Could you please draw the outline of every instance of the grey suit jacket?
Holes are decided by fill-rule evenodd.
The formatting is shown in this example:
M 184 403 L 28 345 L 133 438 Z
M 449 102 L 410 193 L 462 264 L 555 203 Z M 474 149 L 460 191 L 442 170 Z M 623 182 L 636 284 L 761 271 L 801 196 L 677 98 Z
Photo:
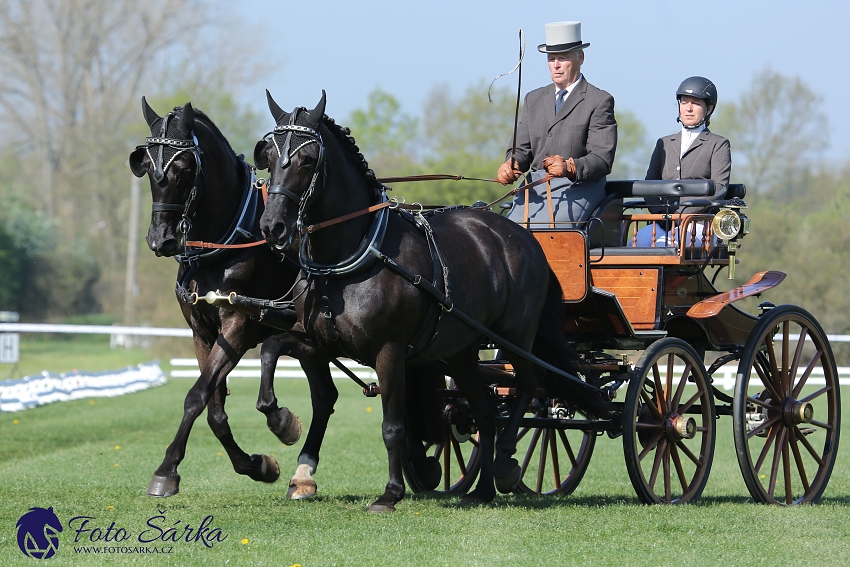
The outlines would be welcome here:
M 681 159 L 681 131 L 658 139 L 650 161 L 646 176 L 646 180 L 711 179 L 715 180 L 715 193 L 712 199 L 723 199 L 730 180 L 731 170 L 731 153 L 729 140 L 712 132 L 707 129 L 702 131 Z
M 591 85 L 582 77 L 571 92 L 556 115 L 555 110 L 556 86 L 552 84 L 529 92 L 525 98 L 522 118 L 517 127 L 516 159 L 521 171 L 531 171 L 530 181 L 543 175 L 543 159 L 550 155 L 559 155 L 566 159 L 572 157 L 576 167 L 576 182 L 561 178 L 551 181 L 555 221 L 585 221 L 590 217 L 596 207 L 605 197 L 604 184 L 613 164 L 617 140 L 617 126 L 614 115 L 614 99 L 610 94 Z M 545 186 L 538 186 L 530 195 L 529 216 L 533 223 L 548 219 L 548 205 L 545 198 Z M 519 192 L 507 217 L 521 223 L 524 209 L 524 192 Z M 506 160 L 510 158 L 511 148 L 506 151 Z
M 568 96 L 557 115 L 555 113 L 555 98 L 556 86 L 552 84 L 529 92 L 525 98 L 522 119 L 518 125 L 516 157 L 520 170 L 542 170 L 542 160 L 549 155 L 560 155 L 566 159 L 573 157 L 576 167 L 576 182 L 596 181 L 610 173 L 614 159 L 617 141 L 617 126 L 614 115 L 614 99 L 610 94 L 591 85 L 582 77 Z M 510 159 L 510 147 L 506 154 L 506 159 Z

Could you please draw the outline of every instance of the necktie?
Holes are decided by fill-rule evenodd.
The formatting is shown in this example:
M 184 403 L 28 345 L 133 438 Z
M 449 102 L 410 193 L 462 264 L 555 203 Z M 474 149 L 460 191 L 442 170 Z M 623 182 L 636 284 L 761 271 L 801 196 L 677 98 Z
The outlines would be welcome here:
M 556 96 L 555 110 L 557 115 L 560 110 L 566 97 L 567 93 L 566 89 L 562 89 L 564 90 L 559 90 Z

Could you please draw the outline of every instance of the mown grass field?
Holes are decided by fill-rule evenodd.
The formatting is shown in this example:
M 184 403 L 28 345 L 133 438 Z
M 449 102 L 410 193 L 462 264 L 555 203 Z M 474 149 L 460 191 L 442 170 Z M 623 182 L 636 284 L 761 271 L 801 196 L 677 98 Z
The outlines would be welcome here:
M 395 514 L 369 515 L 365 508 L 381 492 L 386 481 L 386 454 L 380 437 L 380 401 L 363 397 L 355 385 L 339 381 L 340 397 L 328 431 L 318 472 L 319 496 L 309 501 L 291 502 L 286 499 L 287 480 L 293 471 L 300 445 L 284 448 L 266 428 L 264 418 L 254 409 L 258 379 L 233 379 L 227 407 L 235 438 L 248 453 L 272 453 L 281 463 L 282 479 L 274 484 L 260 484 L 235 474 L 203 417 L 196 423 L 181 470 L 181 493 L 169 499 L 152 499 L 143 493 L 181 419 L 184 395 L 193 381 L 179 378 L 162 387 L 117 398 L 102 398 L 54 404 L 0 417 L 0 565 L 34 565 L 17 549 L 15 523 L 31 507 L 52 507 L 65 526 L 53 565 L 349 565 L 721 565 L 850 565 L 850 459 L 845 441 L 826 494 L 819 505 L 789 508 L 756 505 L 749 498 L 734 456 L 730 418 L 721 418 L 714 467 L 702 499 L 697 504 L 679 507 L 644 506 L 637 501 L 625 470 L 620 440 L 600 439 L 585 478 L 574 495 L 555 499 L 500 494 L 491 506 L 461 509 L 458 499 L 409 494 Z M 196 527 L 209 515 L 224 538 L 209 549 L 200 542 L 154 542 L 145 545 L 173 547 L 170 554 L 75 553 L 74 546 L 92 545 L 84 533 L 77 543 L 67 521 L 76 516 L 91 516 L 89 526 L 123 528 L 132 538 L 119 544 L 99 542 L 95 545 L 139 546 L 137 534 L 158 535 L 157 529 Z M 277 383 L 277 397 L 300 415 L 306 428 L 311 416 L 307 382 L 289 379 Z M 846 427 L 850 391 L 843 391 Z M 109 362 L 122 353 L 104 353 Z M 63 359 L 71 362 L 75 353 L 67 351 Z

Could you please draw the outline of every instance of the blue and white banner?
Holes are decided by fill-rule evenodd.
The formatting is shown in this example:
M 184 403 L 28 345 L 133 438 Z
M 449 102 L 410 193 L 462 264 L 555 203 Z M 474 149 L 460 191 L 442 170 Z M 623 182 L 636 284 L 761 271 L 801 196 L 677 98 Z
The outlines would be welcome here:
M 95 397 L 112 397 L 139 391 L 166 383 L 167 379 L 158 363 L 132 365 L 125 369 L 94 374 L 89 374 L 76 372 L 57 375 L 44 372 L 40 375 L 28 376 L 22 379 L 0 381 L 0 411 L 13 412 L 53 402 Z

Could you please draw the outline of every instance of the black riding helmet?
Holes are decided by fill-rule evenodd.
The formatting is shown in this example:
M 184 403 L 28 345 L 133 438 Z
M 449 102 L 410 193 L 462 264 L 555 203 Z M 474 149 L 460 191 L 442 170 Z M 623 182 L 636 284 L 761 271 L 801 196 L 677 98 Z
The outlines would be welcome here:
M 713 82 L 706 78 L 698 76 L 693 76 L 684 80 L 677 89 L 676 96 L 678 102 L 683 95 L 695 97 L 705 100 L 709 108 L 704 119 L 700 124 L 703 122 L 708 126 L 710 117 L 715 108 L 717 103 L 717 89 Z

